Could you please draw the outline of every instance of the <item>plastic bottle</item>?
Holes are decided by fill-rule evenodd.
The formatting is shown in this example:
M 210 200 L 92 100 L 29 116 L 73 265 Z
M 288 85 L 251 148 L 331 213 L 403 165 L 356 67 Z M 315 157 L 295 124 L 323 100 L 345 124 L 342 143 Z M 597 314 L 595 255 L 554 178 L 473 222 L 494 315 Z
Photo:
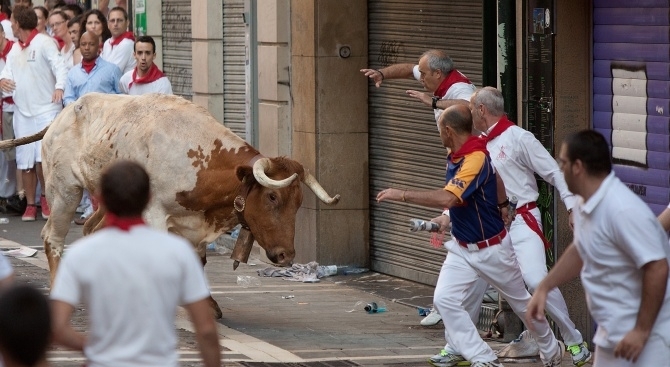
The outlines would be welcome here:
M 387 309 L 386 305 L 384 301 L 372 301 L 374 302 L 369 302 L 364 308 L 365 311 L 369 313 L 379 313 L 387 311 Z
M 328 266 L 319 265 L 317 268 L 317 274 L 321 277 L 325 277 L 330 276 L 337 275 L 338 269 L 336 265 L 332 265 Z
M 9 223 L 9 219 L 7 218 L 0 218 L 0 224 L 7 224 Z

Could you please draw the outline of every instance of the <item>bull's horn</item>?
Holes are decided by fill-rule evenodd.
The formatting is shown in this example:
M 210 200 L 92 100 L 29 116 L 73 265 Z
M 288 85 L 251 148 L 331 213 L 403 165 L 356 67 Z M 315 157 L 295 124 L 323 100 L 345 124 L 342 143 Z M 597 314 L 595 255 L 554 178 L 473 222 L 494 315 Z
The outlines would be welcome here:
M 340 199 L 340 195 L 338 194 L 331 198 L 325 190 L 314 177 L 310 173 L 306 172 L 304 176 L 303 182 L 309 187 L 320 200 L 327 204 L 332 205 L 337 204 Z
M 44 136 L 49 127 L 49 125 L 41 131 L 35 134 L 28 136 L 20 138 L 8 140 L 4 140 L 0 141 L 0 149 L 5 149 L 14 148 L 14 147 L 27 144 L 41 140 Z
M 267 170 L 270 168 L 271 162 L 269 158 L 260 158 L 254 163 L 253 168 L 253 173 L 256 179 L 262 186 L 270 188 L 277 189 L 286 187 L 292 183 L 297 177 L 297 173 L 295 173 L 289 177 L 285 179 L 281 180 L 275 180 L 268 177 L 265 172 Z

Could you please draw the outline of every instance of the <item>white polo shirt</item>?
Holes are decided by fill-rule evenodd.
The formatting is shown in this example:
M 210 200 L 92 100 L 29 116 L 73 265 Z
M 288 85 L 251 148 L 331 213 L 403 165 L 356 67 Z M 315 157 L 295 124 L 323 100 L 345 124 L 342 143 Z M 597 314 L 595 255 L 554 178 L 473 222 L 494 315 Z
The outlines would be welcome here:
M 471 95 L 475 92 L 476 88 L 474 84 L 461 82 L 459 83 L 454 83 L 447 91 L 444 96 L 442 96 L 441 100 L 454 99 L 461 99 L 466 101 L 470 101 Z M 419 66 L 415 65 L 413 68 L 413 74 L 416 80 L 420 82 L 420 75 Z M 444 110 L 437 108 L 439 109 L 434 109 L 434 112 L 436 123 L 438 122 L 440 116 Z M 439 124 L 438 129 L 439 131 Z
M 486 144 L 493 164 L 503 179 L 508 197 L 516 196 L 518 200 L 517 207 L 536 201 L 539 196 L 537 184 L 534 173 L 538 174 L 541 178 L 556 188 L 567 209 L 572 209 L 576 204 L 577 199 L 569 190 L 565 181 L 564 177 L 555 160 L 547 151 L 532 133 L 517 126 L 511 126 L 500 135 Z M 489 133 L 498 124 L 496 123 L 486 132 Z
M 626 187 L 612 172 L 588 201 L 581 204 L 575 214 L 574 242 L 583 262 L 581 278 L 586 294 L 588 307 L 598 326 L 593 343 L 603 348 L 613 348 L 630 331 L 634 328 L 638 312 L 646 312 L 640 309 L 643 274 L 641 267 L 652 261 L 667 259 L 670 255 L 670 248 L 667 235 L 648 206 L 635 194 Z M 665 298 L 652 331 L 663 339 L 670 344 L 670 281 L 666 289 Z

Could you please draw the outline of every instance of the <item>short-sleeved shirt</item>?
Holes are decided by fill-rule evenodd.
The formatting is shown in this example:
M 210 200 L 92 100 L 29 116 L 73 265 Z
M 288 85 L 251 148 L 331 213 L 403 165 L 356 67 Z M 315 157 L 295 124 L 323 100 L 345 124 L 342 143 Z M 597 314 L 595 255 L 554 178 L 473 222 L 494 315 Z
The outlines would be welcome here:
M 491 160 L 487 153 L 482 151 L 478 151 L 468 154 L 459 159 L 452 159 L 453 153 L 449 155 L 448 159 L 445 190 L 451 192 L 459 199 L 460 203 L 450 208 L 450 214 L 452 225 L 452 233 L 456 239 L 470 243 L 474 243 L 488 239 L 497 235 L 504 229 L 504 224 L 497 206 L 497 189 L 496 174 L 492 165 Z
M 50 298 L 75 306 L 82 303 L 86 306 L 90 319 L 88 342 L 85 349 L 89 367 L 116 366 L 178 366 L 177 339 L 174 327 L 174 322 L 177 306 L 192 303 L 210 297 L 202 266 L 192 246 L 182 238 L 137 224 L 126 231 L 115 228 L 106 228 L 75 242 L 64 256 L 57 273 Z
M 667 236 L 656 217 L 645 203 L 616 177 L 614 173 L 610 173 L 593 195 L 575 211 L 575 245 L 583 262 L 581 277 L 585 290 L 590 311 L 598 325 L 598 329 L 594 337 L 594 344 L 604 348 L 613 348 L 635 325 L 638 313 L 646 310 L 640 310 L 643 275 L 642 267 L 649 262 L 665 259 L 667 261 L 670 255 Z M 652 330 L 670 344 L 670 281 L 666 289 L 664 301 Z

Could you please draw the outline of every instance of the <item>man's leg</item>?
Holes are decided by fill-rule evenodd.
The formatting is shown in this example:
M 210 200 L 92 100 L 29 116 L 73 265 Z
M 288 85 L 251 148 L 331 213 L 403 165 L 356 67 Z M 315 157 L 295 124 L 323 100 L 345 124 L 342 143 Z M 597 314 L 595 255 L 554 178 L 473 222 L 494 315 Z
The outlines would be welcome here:
M 434 296 L 434 304 L 438 311 L 445 319 L 445 338 L 449 347 L 469 361 L 474 362 L 489 362 L 498 359 L 493 351 L 481 338 L 468 312 L 464 307 L 465 296 L 469 289 L 473 288 L 480 279 L 478 273 L 470 263 L 468 258 L 472 255 L 452 240 L 446 244 L 449 252 L 440 272 Z
M 499 245 L 495 245 L 473 253 L 472 259 L 477 261 L 476 267 L 482 277 L 498 290 L 521 320 L 525 320 L 525 313 L 531 296 L 526 289 L 509 236 L 508 234 Z M 532 328 L 539 347 L 545 359 L 549 359 L 557 355 L 560 351 L 558 343 L 546 320 L 533 322 Z

